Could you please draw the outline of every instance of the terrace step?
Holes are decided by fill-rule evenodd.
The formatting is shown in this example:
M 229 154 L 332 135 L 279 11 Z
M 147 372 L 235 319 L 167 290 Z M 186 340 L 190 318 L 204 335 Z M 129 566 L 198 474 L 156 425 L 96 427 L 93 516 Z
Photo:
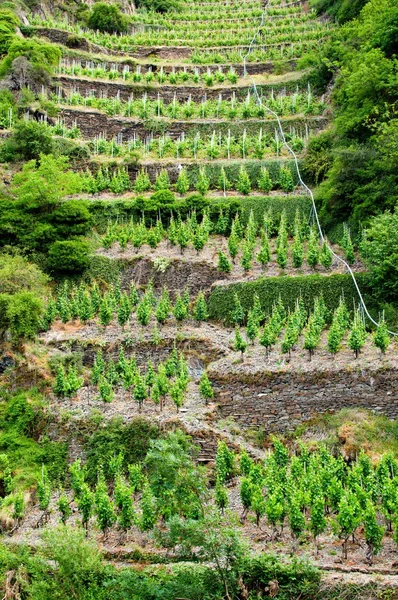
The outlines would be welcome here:
M 165 118 L 153 119 L 149 122 L 140 119 L 125 117 L 110 117 L 98 110 L 79 107 L 62 107 L 60 115 L 68 127 L 78 126 L 84 139 L 93 139 L 101 135 L 106 139 L 110 140 L 118 136 L 128 142 L 134 135 L 143 138 L 156 130 L 156 124 L 159 130 L 175 139 L 183 133 L 198 131 L 206 132 L 211 135 L 214 129 L 226 133 L 230 130 L 232 135 L 238 131 L 242 133 L 245 128 L 249 132 L 259 132 L 260 128 L 265 132 L 274 133 L 278 123 L 273 119 L 252 119 L 235 122 L 227 119 L 187 120 L 172 121 Z M 293 117 L 285 117 L 281 120 L 287 128 L 287 133 L 294 129 L 296 135 L 309 135 L 314 134 L 326 128 L 329 120 L 325 117 L 307 117 L 294 115 Z
M 221 93 L 223 100 L 230 100 L 234 95 L 238 98 L 245 98 L 248 92 L 253 90 L 253 84 L 246 81 L 237 86 L 225 85 L 219 85 L 207 88 L 196 85 L 169 85 L 130 83 L 89 78 L 72 75 L 57 75 L 53 78 L 57 93 L 61 92 L 65 95 L 75 92 L 79 93 L 83 96 L 95 95 L 95 97 L 117 97 L 121 100 L 127 101 L 134 95 L 146 93 L 148 99 L 156 100 L 160 96 L 163 100 L 171 102 L 174 98 L 180 101 L 185 102 L 189 100 L 201 102 L 204 98 L 211 99 L 218 99 Z M 256 82 L 258 92 L 284 89 L 292 91 L 296 90 L 297 86 L 302 89 L 306 86 L 305 71 L 297 71 L 278 76 L 273 76 L 260 82 Z
M 243 45 L 229 46 L 212 46 L 206 47 L 181 45 L 159 46 L 147 46 L 131 45 L 134 49 L 127 52 L 114 50 L 88 41 L 81 36 L 81 49 L 87 51 L 101 52 L 107 55 L 128 56 L 135 58 L 148 58 L 168 60 L 189 60 L 195 52 L 204 50 L 208 53 L 237 52 L 241 52 L 243 62 L 243 57 L 249 50 L 251 46 L 247 44 Z M 40 27 L 35 27 L 37 35 L 48 38 L 52 42 L 68 46 L 71 42 L 71 38 L 76 43 L 76 34 L 61 29 Z M 280 50 L 284 48 L 291 48 L 292 42 L 283 42 L 275 44 L 260 45 L 261 49 L 269 48 Z M 316 42 L 321 42 L 323 38 L 319 38 Z
M 181 63 L 155 62 L 142 61 L 129 58 L 123 58 L 119 61 L 116 56 L 111 62 L 108 56 L 95 55 L 71 50 L 65 48 L 63 54 L 70 61 L 74 61 L 79 64 L 84 68 L 87 65 L 94 64 L 109 71 L 116 70 L 122 73 L 125 66 L 128 66 L 132 72 L 139 65 L 140 71 L 144 74 L 149 70 L 156 74 L 162 69 L 165 74 L 176 72 L 186 71 L 192 73 L 196 72 L 200 75 L 205 73 L 209 70 L 214 71 L 221 69 L 223 72 L 227 72 L 230 68 L 234 70 L 239 77 L 243 77 L 244 73 L 244 65 L 240 63 L 223 64 L 189 65 Z M 270 61 L 255 63 L 247 63 L 246 70 L 248 76 L 267 74 L 273 74 L 276 66 L 280 69 L 280 62 Z M 283 61 L 284 71 L 290 73 L 296 70 L 297 64 L 297 59 Z

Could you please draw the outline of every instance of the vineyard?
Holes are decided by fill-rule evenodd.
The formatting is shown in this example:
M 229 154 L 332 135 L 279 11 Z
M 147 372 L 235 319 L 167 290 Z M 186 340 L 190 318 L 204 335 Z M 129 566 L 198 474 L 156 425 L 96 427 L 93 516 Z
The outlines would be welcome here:
M 392 0 L 266 0 L 154 0 L 42 3 L 19 1 L 0 5 L 0 538 L 0 596 L 6 600 L 248 600 L 263 598 L 286 600 L 394 600 L 397 596 L 398 507 L 397 278 L 398 237 L 396 132 L 396 8 Z

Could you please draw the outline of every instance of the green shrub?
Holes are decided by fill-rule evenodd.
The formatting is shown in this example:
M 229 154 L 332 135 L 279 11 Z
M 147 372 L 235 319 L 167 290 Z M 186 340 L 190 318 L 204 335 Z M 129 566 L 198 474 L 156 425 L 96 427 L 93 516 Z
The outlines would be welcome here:
M 27 59 L 34 69 L 43 69 L 51 73 L 58 64 L 62 54 L 60 49 L 57 45 L 46 42 L 41 39 L 32 38 L 28 39 L 16 37 L 13 41 L 8 49 L 7 55 L 0 64 L 0 77 L 2 77 L 11 71 L 13 61 L 18 57 L 23 56 Z
M 43 301 L 32 292 L 18 292 L 10 297 L 7 308 L 6 317 L 8 321 L 8 326 L 14 339 L 23 338 L 32 339 L 39 329 L 41 318 L 43 311 Z
M 46 124 L 31 120 L 32 121 L 19 121 L 15 126 L 13 133 L 2 145 L 0 154 L 3 161 L 39 159 L 40 154 L 50 154 L 53 149 L 51 134 Z
M 103 2 L 97 2 L 94 6 L 88 20 L 88 25 L 91 29 L 98 30 L 102 32 L 113 33 L 120 33 L 128 31 L 128 21 L 124 15 L 121 12 L 118 6 L 114 4 L 107 4 Z
M 179 8 L 179 3 L 175 0 L 137 0 L 137 6 L 145 8 L 149 10 L 155 11 L 160 13 L 164 13 L 170 10 L 175 10 Z
M 48 256 L 48 263 L 51 270 L 60 273 L 74 273 L 83 271 L 89 264 L 89 245 L 87 241 L 78 239 L 76 240 L 72 240 L 56 241 L 50 246 Z
M 158 439 L 160 432 L 157 425 L 143 418 L 135 418 L 129 424 L 124 424 L 118 420 L 114 420 L 108 423 L 90 435 L 85 445 L 85 449 L 87 454 L 87 471 L 88 479 L 93 482 L 96 481 L 98 465 L 103 465 L 105 477 L 111 474 L 108 473 L 109 465 L 109 457 L 114 456 L 120 452 L 123 454 L 124 460 L 123 468 L 127 471 L 127 465 L 142 461 L 145 457 L 149 449 L 151 440 Z
M 291 560 L 284 559 L 272 554 L 263 553 L 254 556 L 245 558 L 241 567 L 242 571 L 241 576 L 246 587 L 251 591 L 261 591 L 268 586 L 270 581 L 277 581 L 279 588 L 277 596 L 282 600 L 288 600 L 292 598 L 307 598 L 314 597 L 319 590 L 320 578 L 320 571 L 308 561 L 295 557 Z

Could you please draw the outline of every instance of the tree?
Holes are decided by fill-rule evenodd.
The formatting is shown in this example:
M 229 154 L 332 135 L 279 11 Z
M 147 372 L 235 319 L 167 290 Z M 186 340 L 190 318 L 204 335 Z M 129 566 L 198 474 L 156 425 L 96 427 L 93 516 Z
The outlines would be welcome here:
M 158 519 L 156 506 L 156 501 L 151 489 L 149 485 L 145 484 L 142 493 L 142 497 L 140 503 L 141 510 L 142 512 L 141 516 L 140 529 L 143 531 L 148 531 L 152 529 L 155 525 Z
M 264 269 L 268 262 L 270 261 L 271 255 L 269 240 L 267 233 L 264 231 L 262 234 L 261 248 L 259 254 L 258 252 L 257 258 L 260 263 Z
M 168 292 L 166 288 L 164 288 L 160 299 L 157 306 L 155 314 L 157 320 L 161 325 L 166 321 L 170 313 L 171 307 L 170 299 Z
M 116 4 L 107 4 L 104 2 L 97 2 L 93 7 L 88 19 L 88 26 L 92 29 L 112 34 L 113 33 L 120 33 L 128 31 L 128 21 Z
M 143 403 L 147 397 L 147 390 L 145 384 L 144 378 L 139 374 L 137 374 L 135 380 L 134 391 L 133 393 L 134 399 L 138 404 L 140 413 L 141 412 Z
M 231 317 L 235 325 L 242 325 L 244 321 L 244 312 L 238 295 L 235 291 L 234 295 L 233 300 L 234 305 Z
M 259 528 L 260 525 L 260 518 L 266 514 L 266 501 L 262 490 L 260 486 L 254 486 L 252 490 L 251 499 L 251 507 L 254 512 L 256 516 L 256 523 Z
M 234 454 L 228 447 L 224 441 L 219 441 L 218 443 L 216 457 L 215 466 L 217 481 L 222 484 L 226 483 L 232 477 L 234 470 Z
M 53 390 L 56 396 L 62 397 L 68 395 L 68 383 L 66 373 L 62 364 L 58 366 L 57 371 L 55 384 Z
M 228 239 L 228 250 L 234 264 L 234 262 L 239 250 L 239 237 L 233 232 L 232 231 Z
M 105 327 L 109 325 L 111 323 L 113 316 L 113 312 L 111 304 L 109 299 L 108 296 L 104 296 L 101 301 L 99 311 L 99 315 L 101 324 Z
M 103 359 L 101 350 L 99 350 L 96 354 L 94 361 L 92 370 L 91 375 L 91 380 L 93 385 L 97 385 L 99 382 L 100 378 L 104 375 L 105 369 L 105 362 Z
M 48 127 L 43 123 L 33 120 L 26 121 L 22 120 L 16 123 L 12 137 L 9 143 L 16 158 L 24 160 L 35 160 L 39 158 L 41 154 L 46 155 L 51 154 L 53 147 L 52 137 Z
M 270 175 L 268 170 L 264 167 L 261 168 L 260 176 L 257 183 L 258 187 L 259 190 L 265 192 L 263 193 L 268 194 L 272 188 L 272 183 Z
M 355 313 L 354 318 L 351 325 L 351 329 L 348 338 L 348 342 L 349 346 L 354 353 L 356 359 L 365 343 L 366 339 L 366 331 L 363 319 L 358 308 Z
M 206 174 L 205 168 L 200 168 L 196 183 L 196 189 L 202 196 L 206 195 L 208 191 L 210 186 L 210 182 Z
M 294 191 L 295 186 L 294 183 L 292 173 L 290 169 L 286 167 L 281 167 L 279 177 L 279 184 L 282 190 L 286 192 L 287 193 Z
M 241 481 L 240 492 L 240 497 L 242 504 L 243 508 L 243 512 L 241 516 L 241 521 L 242 523 L 246 520 L 247 514 L 251 506 L 253 490 L 253 485 L 251 481 L 248 477 L 244 477 Z
M 321 247 L 319 258 L 319 260 L 322 266 L 327 270 L 329 270 L 333 263 L 333 255 L 329 247 L 327 241 L 326 243 L 325 239 Z
M 224 514 L 224 511 L 228 504 L 228 493 L 226 487 L 217 482 L 216 484 L 215 491 L 215 501 L 217 506 L 222 514 Z
M 106 540 L 108 529 L 115 523 L 116 517 L 113 504 L 109 496 L 105 481 L 102 473 L 99 474 L 98 482 L 95 489 L 95 506 L 97 521 L 99 527 L 103 533 Z
M 252 244 L 245 241 L 243 245 L 242 252 L 241 264 L 245 271 L 249 271 L 252 265 L 253 253 L 253 246 Z
M 17 527 L 19 527 L 25 512 L 25 501 L 22 492 L 20 492 L 15 496 L 12 516 L 14 520 L 15 519 L 17 523 Z
M 251 189 L 251 183 L 250 178 L 243 164 L 240 168 L 239 175 L 236 186 L 237 191 L 244 195 L 248 195 L 250 193 Z
M 207 304 L 203 293 L 199 291 L 195 305 L 194 310 L 194 317 L 199 324 L 200 324 L 208 319 L 208 313 Z
M 306 523 L 305 518 L 302 511 L 296 494 L 296 490 L 293 490 L 291 494 L 288 512 L 289 524 L 292 536 L 296 542 L 297 540 L 305 529 Z M 295 550 L 296 545 L 295 543 L 294 548 Z
M 323 497 L 320 495 L 316 495 L 312 500 L 310 510 L 310 528 L 313 535 L 316 549 L 316 555 L 318 556 L 319 550 L 317 540 L 318 536 L 325 530 L 326 526 L 325 509 L 325 505 Z
M 143 326 L 147 326 L 149 322 L 152 314 L 152 308 L 150 302 L 144 297 L 142 301 L 139 304 L 136 311 L 137 317 L 138 322 Z
M 57 506 L 60 513 L 60 519 L 62 524 L 65 525 L 68 518 L 72 513 L 70 506 L 69 498 L 67 497 L 65 493 L 62 493 L 59 498 L 58 501 Z
M 116 480 L 115 491 L 115 503 L 119 511 L 118 521 L 120 526 L 125 533 L 131 527 L 135 521 L 135 515 L 132 498 L 133 492 L 131 488 L 121 476 L 118 476 Z
M 112 401 L 114 396 L 112 385 L 105 377 L 101 377 L 99 380 L 98 387 L 100 395 L 100 397 L 103 401 L 108 403 Z
M 243 359 L 243 355 L 246 350 L 247 346 L 247 344 L 242 337 L 238 326 L 236 326 L 235 331 L 234 351 L 241 352 L 241 362 Z
M 319 242 L 318 235 L 314 227 L 312 227 L 310 232 L 307 249 L 307 261 L 310 267 L 311 266 L 314 270 L 319 262 L 320 249 L 319 251 Z
M 226 255 L 220 250 L 219 249 L 218 256 L 218 270 L 223 273 L 230 273 L 231 269 L 231 265 Z
M 266 351 L 266 356 L 268 356 L 270 350 L 274 344 L 276 340 L 276 335 L 274 330 L 269 322 L 264 326 L 264 328 L 262 334 L 260 337 L 260 344 L 265 347 Z
M 293 266 L 296 268 L 300 268 L 302 265 L 304 258 L 304 250 L 300 235 L 296 232 L 293 243 L 292 248 L 292 252 Z
M 133 190 L 138 193 L 142 193 L 151 189 L 151 182 L 147 173 L 145 169 L 140 169 L 138 173 L 135 181 L 133 185 Z
M 77 502 L 78 508 L 82 518 L 82 524 L 86 533 L 86 537 L 88 534 L 88 527 L 89 521 L 93 514 L 94 504 L 94 495 L 86 483 L 84 483 L 81 488 L 80 493 L 76 500 Z
M 181 297 L 180 293 L 178 292 L 176 297 L 176 301 L 174 306 L 173 313 L 177 321 L 180 322 L 187 318 L 188 316 L 188 308 L 186 304 Z
M 258 319 L 256 313 L 253 309 L 251 309 L 248 314 L 246 333 L 248 338 L 251 342 L 253 345 L 258 333 L 259 328 L 258 325 Z
M 162 190 L 166 190 L 170 189 L 170 185 L 171 186 L 169 177 L 168 172 L 166 169 L 161 169 L 161 170 L 155 181 L 155 186 L 154 186 L 156 191 Z
M 339 503 L 336 518 L 335 527 L 340 538 L 343 538 L 342 548 L 343 552 L 343 558 L 347 560 L 347 545 L 350 535 L 353 535 L 360 522 L 360 517 L 361 513 L 359 504 L 355 494 L 347 492 L 342 497 Z
M 205 400 L 206 405 L 207 404 L 209 399 L 213 399 L 214 395 L 213 389 L 210 381 L 207 375 L 206 371 L 204 371 L 199 384 L 199 388 L 201 395 Z
M 227 177 L 224 167 L 221 167 L 220 175 L 218 181 L 218 185 L 219 189 L 223 192 L 224 196 L 226 196 L 226 192 L 230 187 L 231 185 Z
M 376 509 L 373 503 L 369 500 L 367 500 L 365 509 L 363 515 L 364 529 L 365 539 L 367 547 L 366 557 L 369 565 L 373 565 L 373 557 L 378 554 L 382 546 L 382 541 L 384 533 L 383 527 L 379 526 L 377 522 Z
M 117 314 L 118 321 L 119 325 L 123 328 L 130 318 L 131 312 L 130 298 L 124 293 L 121 296 Z
M 187 193 L 189 191 L 190 183 L 187 173 L 187 170 L 184 168 L 182 168 L 179 173 L 178 178 L 176 184 L 176 190 L 179 194 L 183 195 Z
M 390 335 L 385 321 L 384 314 L 381 320 L 378 327 L 377 327 L 373 337 L 373 340 L 376 347 L 380 349 L 382 355 L 384 355 L 390 343 Z

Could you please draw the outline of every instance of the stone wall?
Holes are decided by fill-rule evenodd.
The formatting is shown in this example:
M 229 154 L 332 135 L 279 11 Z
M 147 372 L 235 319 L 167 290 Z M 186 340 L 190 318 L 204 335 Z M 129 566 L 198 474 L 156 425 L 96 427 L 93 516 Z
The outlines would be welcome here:
M 363 370 L 356 372 L 318 372 L 302 374 L 298 373 L 266 373 L 252 377 L 239 378 L 232 375 L 219 375 L 214 371 L 210 372 L 220 413 L 223 418 L 231 416 L 243 427 L 263 427 L 266 432 L 288 431 L 319 413 L 334 412 L 344 408 L 365 408 L 394 419 L 398 419 L 398 370 Z

